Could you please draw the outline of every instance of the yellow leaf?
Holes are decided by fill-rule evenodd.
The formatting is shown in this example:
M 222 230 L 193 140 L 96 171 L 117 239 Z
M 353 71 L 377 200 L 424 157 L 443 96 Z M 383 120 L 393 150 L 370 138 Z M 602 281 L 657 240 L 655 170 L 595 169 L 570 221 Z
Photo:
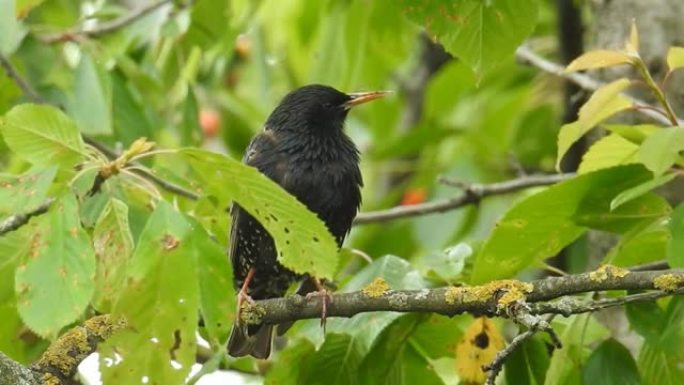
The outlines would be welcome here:
M 667 59 L 668 66 L 670 71 L 680 68 L 684 67 L 684 47 L 675 47 L 670 48 L 668 52 Z
M 501 335 L 492 321 L 487 318 L 483 317 L 475 320 L 473 322 L 465 332 L 463 338 L 456 347 L 456 368 L 462 382 L 469 384 L 484 384 L 486 377 L 486 373 L 482 370 L 482 366 L 489 364 L 493 361 L 498 351 L 502 350 L 505 345 Z
M 602 169 L 624 164 L 634 163 L 638 163 L 637 155 L 639 150 L 639 146 L 616 134 L 612 134 L 601 139 L 592 145 L 590 149 L 583 156 L 582 161 L 578 169 L 578 173 L 582 174 Z
M 634 57 L 639 57 L 638 50 L 639 52 L 639 42 L 638 31 L 635 19 L 632 19 L 630 34 L 630 36 L 626 43 L 625 48 L 627 54 Z
M 609 50 L 594 50 L 586 53 L 577 58 L 570 63 L 565 70 L 565 73 L 583 70 L 608 67 L 623 64 L 631 64 L 634 62 L 634 58 L 624 52 Z
M 632 103 L 629 98 L 620 93 L 630 85 L 629 79 L 622 78 L 600 87 L 581 108 L 579 112 L 579 116 L 577 121 L 562 126 L 558 136 L 558 147 L 556 168 L 558 168 L 561 160 L 570 147 L 575 142 L 600 122 L 610 117 L 616 113 L 631 107 Z

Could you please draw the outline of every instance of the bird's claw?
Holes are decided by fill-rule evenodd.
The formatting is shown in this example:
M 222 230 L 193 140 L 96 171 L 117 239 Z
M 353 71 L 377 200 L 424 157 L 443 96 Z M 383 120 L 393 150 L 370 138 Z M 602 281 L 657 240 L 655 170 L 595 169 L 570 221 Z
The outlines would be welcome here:
M 312 298 L 321 298 L 321 319 L 320 324 L 323 329 L 324 333 L 326 329 L 327 311 L 328 305 L 333 302 L 333 298 L 329 291 L 322 287 L 317 291 L 307 293 L 305 299 L 309 300 Z

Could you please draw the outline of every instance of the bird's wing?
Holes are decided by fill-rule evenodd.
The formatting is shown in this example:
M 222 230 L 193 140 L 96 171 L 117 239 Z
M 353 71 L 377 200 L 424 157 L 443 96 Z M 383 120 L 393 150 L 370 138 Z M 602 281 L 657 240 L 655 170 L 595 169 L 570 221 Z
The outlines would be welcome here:
M 246 150 L 243 160 L 245 164 L 256 167 L 258 170 L 277 183 L 282 179 L 284 171 L 284 161 L 280 155 L 276 152 L 276 140 L 275 133 L 271 130 L 265 130 L 253 138 Z M 247 220 L 245 213 L 237 204 L 233 203 L 231 207 L 231 225 L 229 249 L 229 254 L 236 276 L 240 275 L 238 245 L 237 239 L 238 233 L 238 223 L 242 220 Z

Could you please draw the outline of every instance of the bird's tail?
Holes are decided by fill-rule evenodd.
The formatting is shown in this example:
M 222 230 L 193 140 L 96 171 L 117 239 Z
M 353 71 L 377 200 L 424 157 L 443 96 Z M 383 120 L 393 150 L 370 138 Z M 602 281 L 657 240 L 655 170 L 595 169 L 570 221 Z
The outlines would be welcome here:
M 236 322 L 233 326 L 228 344 L 228 353 L 234 357 L 239 357 L 247 355 L 251 355 L 256 358 L 263 359 L 267 358 L 270 354 L 272 342 L 272 338 L 274 325 L 262 324 L 251 328 L 246 325 L 241 325 Z

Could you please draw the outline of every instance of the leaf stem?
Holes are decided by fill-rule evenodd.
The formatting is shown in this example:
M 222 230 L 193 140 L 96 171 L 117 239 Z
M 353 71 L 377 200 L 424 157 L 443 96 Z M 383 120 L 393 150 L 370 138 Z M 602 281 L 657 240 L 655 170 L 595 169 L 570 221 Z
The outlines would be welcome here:
M 635 61 L 635 66 L 640 73 L 646 84 L 652 92 L 655 97 L 658 101 L 665 109 L 666 114 L 670 122 L 673 126 L 678 127 L 679 125 L 678 119 L 664 93 L 662 89 L 660 88 L 651 75 L 643 60 L 639 59 Z

